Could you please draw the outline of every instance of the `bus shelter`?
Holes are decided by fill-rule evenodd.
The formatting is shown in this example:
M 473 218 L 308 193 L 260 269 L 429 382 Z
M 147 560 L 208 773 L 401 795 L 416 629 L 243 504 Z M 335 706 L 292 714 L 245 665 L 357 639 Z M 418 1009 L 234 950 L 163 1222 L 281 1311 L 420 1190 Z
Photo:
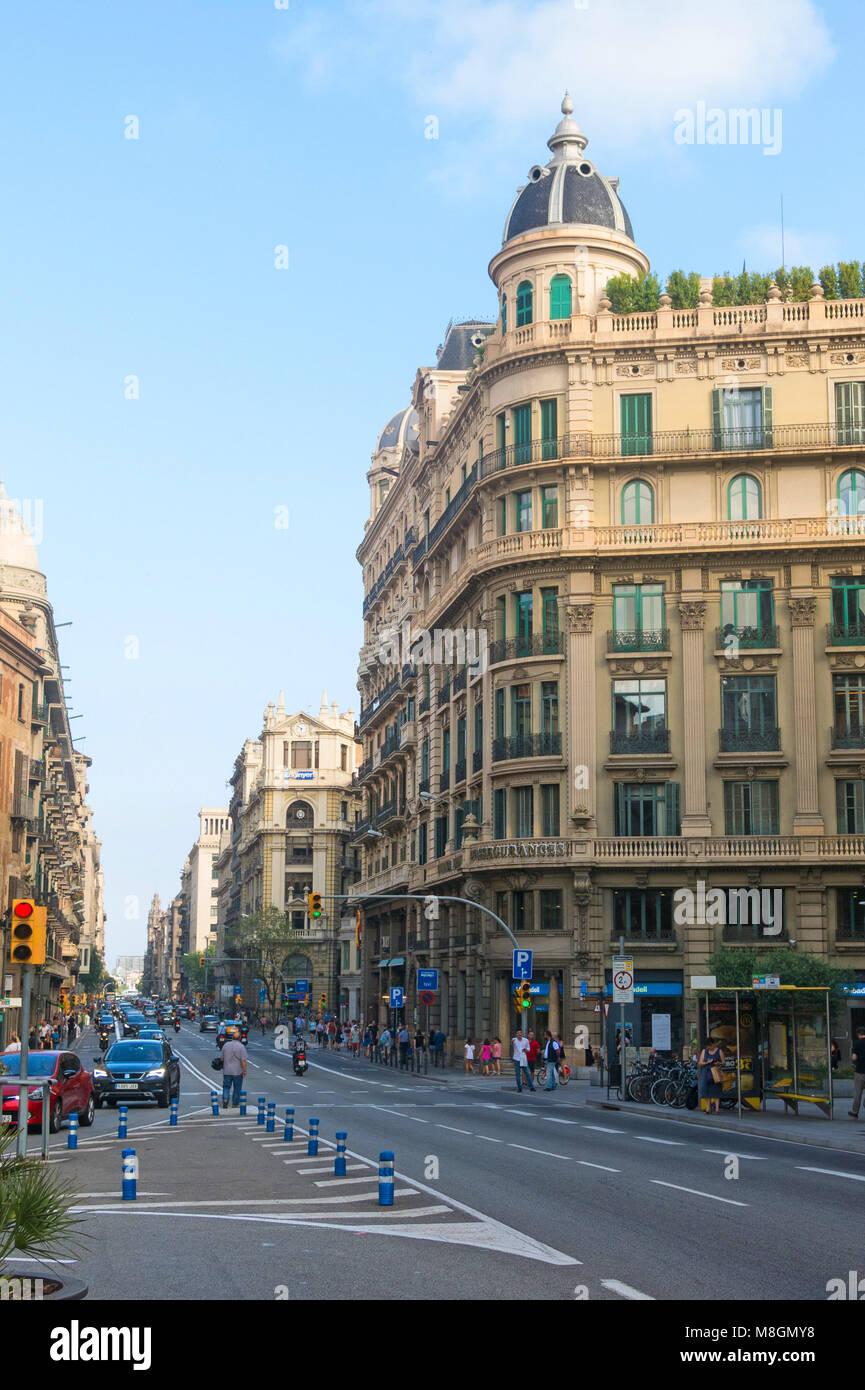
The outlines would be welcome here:
M 724 1096 L 735 1090 L 738 1115 L 742 1115 L 743 1107 L 766 1111 L 768 1099 L 777 1098 L 796 1113 L 801 1102 L 816 1104 L 830 1120 L 833 1116 L 833 1093 L 831 1055 L 830 992 L 828 987 L 779 986 L 768 989 L 721 987 L 697 989 L 702 1037 L 700 1051 L 708 1043 L 722 1046 L 726 1056 Z

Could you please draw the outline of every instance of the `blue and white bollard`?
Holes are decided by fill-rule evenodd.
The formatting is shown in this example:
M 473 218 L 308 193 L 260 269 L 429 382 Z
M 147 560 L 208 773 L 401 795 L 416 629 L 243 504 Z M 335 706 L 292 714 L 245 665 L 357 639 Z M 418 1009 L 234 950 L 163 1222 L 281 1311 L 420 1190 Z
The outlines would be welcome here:
M 247 1094 L 245 1090 L 240 1091 L 240 1104 L 239 1113 L 241 1117 L 245 1117 L 247 1114 Z
M 334 1177 L 342 1177 L 346 1176 L 346 1154 L 347 1132 L 339 1130 L 336 1134 L 337 1148 L 334 1163 Z
M 318 1152 L 318 1140 L 319 1122 L 318 1118 L 311 1117 L 309 1121 L 309 1127 L 308 1148 L 307 1150 L 308 1156 L 317 1156 Z
M 283 1137 L 284 1141 L 289 1142 L 293 1141 L 294 1107 L 286 1107 L 285 1111 L 284 1132 Z
M 122 1200 L 136 1200 L 137 1194 L 138 1161 L 135 1148 L 127 1148 L 122 1151 Z
M 265 1125 L 265 1115 L 266 1097 L 259 1095 L 257 1103 L 257 1125 Z
M 118 1138 L 127 1138 L 127 1128 L 128 1106 L 121 1104 L 118 1108 Z
M 267 1109 L 266 1133 L 275 1133 L 275 1120 L 276 1102 L 268 1102 Z
M 392 1151 L 381 1151 L 380 1158 L 378 1196 L 378 1206 L 392 1206 L 394 1202 L 394 1155 Z
M 72 1113 L 69 1117 L 67 1147 L 70 1151 L 78 1148 L 78 1135 L 79 1121 L 77 1113 Z
M 211 1091 L 211 1098 L 212 1116 L 219 1116 L 219 1098 L 217 1090 L 213 1089 Z
M 178 1099 L 175 1097 L 170 1100 L 170 1126 L 176 1127 L 178 1123 L 178 1113 L 179 1103 Z

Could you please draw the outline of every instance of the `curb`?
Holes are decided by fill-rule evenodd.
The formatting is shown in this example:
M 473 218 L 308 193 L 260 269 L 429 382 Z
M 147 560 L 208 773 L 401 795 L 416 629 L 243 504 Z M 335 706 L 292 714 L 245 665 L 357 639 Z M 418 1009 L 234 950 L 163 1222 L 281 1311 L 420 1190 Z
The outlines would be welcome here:
M 830 1142 L 813 1135 L 804 1134 L 798 1136 L 767 1133 L 766 1129 L 754 1124 L 738 1123 L 737 1118 L 730 1127 L 724 1125 L 714 1126 L 732 1132 L 750 1135 L 770 1140 L 808 1145 L 830 1151 L 842 1151 L 865 1157 L 865 1150 L 850 1149 L 841 1143 Z M 646 1118 L 680 1124 L 708 1126 L 706 1120 L 701 1116 L 664 1114 L 660 1106 L 657 1114 L 635 1104 L 626 1104 L 618 1102 L 587 1099 L 585 1106 L 608 1111 L 612 1110 L 637 1115 Z M 859 1136 L 850 1137 L 865 1137 L 865 1130 L 859 1130 Z

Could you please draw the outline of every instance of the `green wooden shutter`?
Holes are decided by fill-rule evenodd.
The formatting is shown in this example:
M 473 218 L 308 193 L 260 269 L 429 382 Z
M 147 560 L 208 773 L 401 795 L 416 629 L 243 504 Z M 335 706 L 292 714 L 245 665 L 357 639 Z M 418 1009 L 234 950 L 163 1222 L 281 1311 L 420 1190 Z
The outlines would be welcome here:
M 615 811 L 615 833 L 620 836 L 627 833 L 626 805 L 627 801 L 627 785 L 623 783 L 614 783 Z
M 665 786 L 665 808 L 666 836 L 678 836 L 680 832 L 680 785 L 676 782 L 668 782 Z
M 712 446 L 714 451 L 719 451 L 724 447 L 723 440 L 724 417 L 723 412 L 722 388 L 712 388 L 712 422 L 713 442 Z
M 772 447 L 773 441 L 773 395 L 771 386 L 762 386 L 761 391 L 761 406 L 762 442 L 764 446 Z
M 651 397 L 648 393 L 622 395 L 620 399 L 621 445 L 623 456 L 645 455 L 652 452 L 652 422 Z
M 541 400 L 542 460 L 555 459 L 557 455 L 557 400 Z

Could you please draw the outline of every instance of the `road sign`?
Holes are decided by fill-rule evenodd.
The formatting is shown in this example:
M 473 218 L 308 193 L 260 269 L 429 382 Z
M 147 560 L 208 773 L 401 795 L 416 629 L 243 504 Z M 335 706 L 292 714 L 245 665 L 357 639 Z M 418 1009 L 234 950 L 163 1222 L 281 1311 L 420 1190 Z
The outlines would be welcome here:
M 430 990 L 423 990 L 418 994 L 420 1004 L 429 1006 L 434 1004 L 436 999 L 436 995 L 434 991 Z
M 613 960 L 612 968 L 613 984 L 613 1002 L 630 1004 L 634 1002 L 634 980 L 633 959 L 618 957 Z
M 22 997 L 10 997 L 6 997 L 0 998 L 0 1008 L 20 1008 L 22 1005 Z
M 580 984 L 580 998 L 584 1000 L 587 996 L 587 981 L 581 979 Z
M 259 1002 L 263 1004 L 266 1000 L 266 989 L 263 987 L 259 987 Z
M 752 976 L 752 989 L 776 989 L 780 988 L 780 977 L 774 973 L 761 976 Z
M 514 980 L 531 980 L 532 974 L 533 951 L 517 949 L 513 951 L 513 967 L 512 976 Z
M 295 990 L 298 995 L 305 995 L 309 993 L 309 981 L 306 979 L 296 979 L 294 985 Z
M 417 973 L 417 987 L 420 992 L 436 992 L 439 987 L 439 974 L 438 969 L 426 969 L 418 968 Z
M 390 1007 L 393 1009 L 400 1009 L 404 1007 L 404 989 L 401 987 L 390 987 Z

